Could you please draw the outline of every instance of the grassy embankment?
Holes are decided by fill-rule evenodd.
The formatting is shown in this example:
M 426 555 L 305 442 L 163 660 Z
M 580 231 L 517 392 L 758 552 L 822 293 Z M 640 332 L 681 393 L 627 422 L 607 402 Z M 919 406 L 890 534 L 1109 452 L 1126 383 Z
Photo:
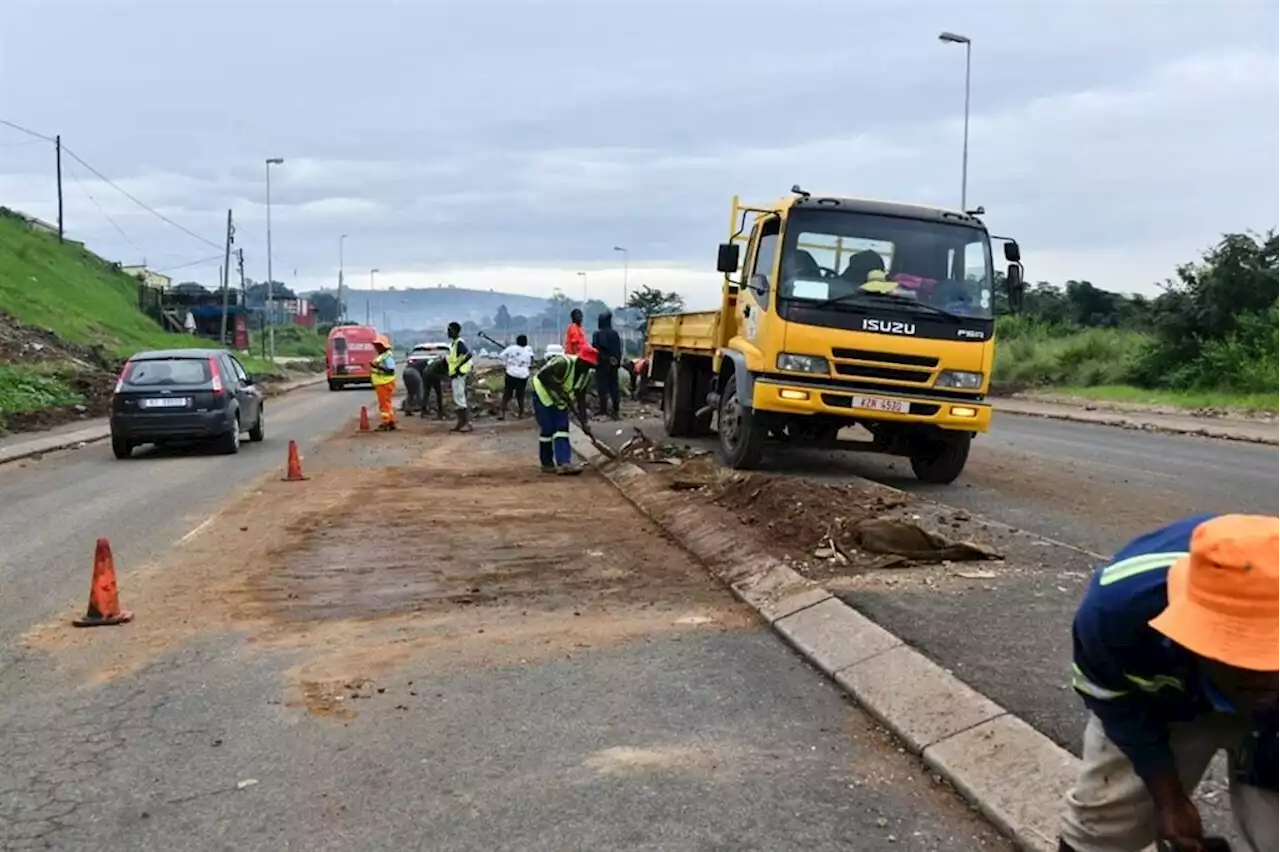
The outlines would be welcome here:
M 1089 398 L 1105 402 L 1150 404 L 1186 408 L 1238 409 L 1245 411 L 1277 412 L 1277 363 L 1275 357 L 1236 357 L 1229 342 L 1205 354 L 1216 366 L 1214 383 L 1202 382 L 1197 386 L 1140 387 L 1141 361 L 1152 345 L 1152 338 L 1142 332 L 1107 328 L 1079 329 L 1054 328 L 1017 317 L 1002 317 L 998 322 L 996 363 L 992 382 L 996 390 L 1042 390 L 1057 396 Z
M 54 357 L 46 358 L 28 345 L 22 353 L 14 351 L 30 335 L 0 328 L 0 427 L 6 415 L 81 402 L 84 395 L 76 389 L 76 378 L 88 369 L 112 367 L 134 352 L 146 349 L 208 346 L 209 340 L 167 333 L 137 308 L 137 281 L 76 244 L 59 242 L 54 235 L 32 230 L 25 221 L 6 211 L 0 211 L 0 309 L 24 325 L 51 330 L 58 336 L 48 346 Z M 276 350 L 282 354 L 323 355 L 323 342 L 315 333 L 302 329 L 277 330 L 277 340 L 286 339 L 288 351 Z M 282 371 L 263 359 L 245 358 L 246 369 L 266 377 Z M 63 351 L 86 350 L 98 354 L 94 364 L 72 359 Z

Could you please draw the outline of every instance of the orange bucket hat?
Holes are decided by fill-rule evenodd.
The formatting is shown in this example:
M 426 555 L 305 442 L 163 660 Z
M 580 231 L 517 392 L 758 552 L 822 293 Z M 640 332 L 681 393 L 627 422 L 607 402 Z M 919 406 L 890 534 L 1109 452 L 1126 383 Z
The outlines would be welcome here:
M 1280 550 L 1280 517 L 1248 515 L 1223 515 L 1200 524 L 1192 533 L 1190 553 L 1170 567 L 1167 579 L 1168 604 L 1164 612 L 1149 622 L 1151 627 L 1194 654 L 1239 668 L 1258 671 L 1276 671 L 1280 666 L 1280 572 L 1277 567 Z

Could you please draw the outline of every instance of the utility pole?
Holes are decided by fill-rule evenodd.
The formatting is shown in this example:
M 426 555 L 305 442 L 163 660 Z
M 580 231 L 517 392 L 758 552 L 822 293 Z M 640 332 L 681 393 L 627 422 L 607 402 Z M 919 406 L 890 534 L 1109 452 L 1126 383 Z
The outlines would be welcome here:
M 250 329 L 249 322 L 249 315 L 247 312 L 248 301 L 244 265 L 244 253 L 243 249 L 237 249 L 237 263 L 241 294 L 240 304 L 245 313 L 246 347 L 246 351 L 249 351 L 248 333 Z
M 222 306 L 220 328 L 220 345 L 227 346 L 227 336 L 229 297 L 230 260 L 231 246 L 234 240 L 234 227 L 231 208 L 228 210 L 224 254 L 224 263 L 220 271 L 222 282 Z
M 343 244 L 348 235 L 342 234 L 339 239 L 339 259 L 338 282 L 338 307 L 337 320 L 340 321 L 346 319 L 346 314 L 344 290 L 344 259 Z
M 274 324 L 268 321 L 273 318 L 273 285 L 271 214 L 270 172 L 272 165 L 280 165 L 284 162 L 283 158 L 275 157 L 265 159 L 266 191 L 266 225 L 267 247 L 267 299 L 264 317 L 268 320 L 267 327 L 267 334 L 269 349 L 269 357 L 274 362 L 275 355 L 274 334 Z
M 55 136 L 57 180 L 58 218 L 58 234 L 59 242 L 62 242 L 64 238 L 64 213 L 63 204 L 62 171 L 61 165 L 62 161 L 62 150 L 60 134 Z

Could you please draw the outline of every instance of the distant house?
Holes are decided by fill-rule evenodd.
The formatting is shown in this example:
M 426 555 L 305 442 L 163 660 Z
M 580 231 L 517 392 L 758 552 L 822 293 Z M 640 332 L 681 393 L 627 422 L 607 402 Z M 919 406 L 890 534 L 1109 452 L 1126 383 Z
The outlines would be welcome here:
M 149 269 L 144 266 L 122 266 L 120 271 L 140 279 L 145 286 L 162 291 L 166 291 L 170 289 L 173 281 L 170 277 Z

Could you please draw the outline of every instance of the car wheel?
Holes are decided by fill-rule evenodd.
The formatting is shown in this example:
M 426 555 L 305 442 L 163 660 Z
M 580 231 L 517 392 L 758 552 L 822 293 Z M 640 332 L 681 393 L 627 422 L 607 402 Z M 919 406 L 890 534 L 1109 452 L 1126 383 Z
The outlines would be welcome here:
M 241 442 L 241 426 L 238 413 L 232 427 L 228 432 L 217 439 L 217 447 L 219 452 L 230 455 L 239 453 Z
M 265 436 L 265 405 L 260 405 L 259 413 L 256 424 L 249 430 L 249 438 L 251 442 L 260 442 L 264 440 Z
M 332 380 L 328 380 L 328 387 L 329 391 L 334 392 L 340 390 L 342 386 L 339 382 Z
M 111 440 L 112 448 L 114 456 L 118 459 L 128 459 L 132 457 L 133 448 L 133 444 L 126 439 L 113 436 Z

